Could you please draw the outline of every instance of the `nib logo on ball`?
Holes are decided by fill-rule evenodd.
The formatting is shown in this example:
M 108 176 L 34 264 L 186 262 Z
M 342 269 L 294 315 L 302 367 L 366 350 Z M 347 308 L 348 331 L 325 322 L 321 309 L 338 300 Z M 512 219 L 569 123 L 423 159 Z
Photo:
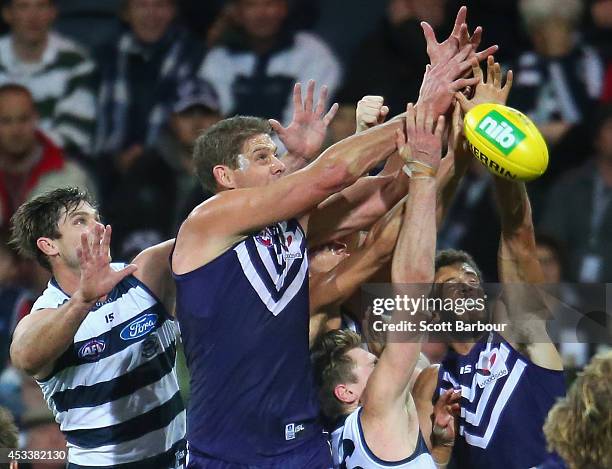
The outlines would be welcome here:
M 525 137 L 525 134 L 508 121 L 497 111 L 491 111 L 483 118 L 477 128 L 477 132 L 486 138 L 498 148 L 504 155 L 508 155 Z

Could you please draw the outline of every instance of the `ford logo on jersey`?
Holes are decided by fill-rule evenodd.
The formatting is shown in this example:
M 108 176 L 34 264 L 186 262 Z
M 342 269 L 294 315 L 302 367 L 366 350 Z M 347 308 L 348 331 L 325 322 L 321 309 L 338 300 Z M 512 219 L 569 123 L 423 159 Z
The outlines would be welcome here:
M 93 339 L 88 341 L 80 347 L 78 352 L 78 356 L 82 359 L 89 361 L 93 361 L 97 360 L 104 351 L 106 347 L 105 341 L 102 339 Z
M 157 319 L 158 315 L 154 314 L 147 314 L 143 316 L 131 322 L 131 323 L 124 327 L 120 334 L 121 339 L 126 340 L 131 340 L 139 338 L 147 334 L 156 327 Z

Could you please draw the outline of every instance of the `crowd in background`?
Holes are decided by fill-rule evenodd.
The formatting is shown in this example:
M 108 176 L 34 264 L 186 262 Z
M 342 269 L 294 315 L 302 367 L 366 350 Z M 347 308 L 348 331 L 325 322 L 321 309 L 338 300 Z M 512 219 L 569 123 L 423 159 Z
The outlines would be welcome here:
M 387 0 L 233 0 L 4 0 L 2 12 L 4 34 L 0 39 L 0 374 L 0 402 L 15 413 L 31 447 L 48 448 L 63 444 L 61 435 L 40 402 L 37 386 L 6 365 L 11 331 L 46 284 L 49 274 L 17 256 L 7 244 L 9 218 L 23 201 L 52 188 L 74 184 L 95 194 L 105 221 L 113 226 L 113 257 L 126 261 L 146 247 L 173 237 L 184 216 L 207 196 L 192 173 L 191 146 L 201 131 L 224 117 L 239 114 L 273 118 L 287 125 L 292 115 L 291 91 L 295 82 L 313 79 L 328 86 L 340 109 L 329 131 L 328 146 L 355 132 L 355 104 L 364 95 L 383 95 L 392 115 L 402 112 L 405 103 L 416 99 L 428 59 L 420 21 L 430 22 L 440 37 L 446 37 L 460 3 L 468 5 L 473 29 L 478 23 L 484 27 L 484 46 L 499 44 L 496 59 L 514 71 L 514 85 L 509 104 L 525 112 L 537 123 L 549 145 L 550 163 L 546 176 L 528 186 L 538 230 L 538 252 L 549 282 L 612 282 L 612 95 L 612 0 L 463 0 Z M 495 281 L 499 230 L 489 174 L 476 163 L 469 170 L 439 236 L 438 248 L 452 247 L 473 253 L 487 281 Z M 585 364 L 591 351 L 577 364 Z

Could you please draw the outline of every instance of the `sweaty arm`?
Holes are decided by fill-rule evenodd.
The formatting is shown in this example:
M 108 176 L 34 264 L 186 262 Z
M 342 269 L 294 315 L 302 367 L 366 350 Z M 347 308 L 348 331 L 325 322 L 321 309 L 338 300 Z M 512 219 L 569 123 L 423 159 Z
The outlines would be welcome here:
M 436 240 L 436 185 L 435 174 L 440 164 L 441 136 L 445 121 L 440 116 L 434 132 L 432 128 L 434 116 L 420 109 L 416 113 L 409 107 L 406 118 L 409 154 L 415 168 L 430 168 L 426 171 L 413 173 L 410 183 L 410 194 L 407 198 L 402 226 L 392 261 L 392 279 L 394 283 L 405 284 L 406 293 L 415 298 L 428 295 L 434 276 L 434 263 Z M 374 371 L 368 381 L 362 400 L 363 405 L 362 422 L 365 437 L 371 449 L 382 459 L 397 460 L 408 456 L 414 448 L 414 439 L 419 426 L 416 411 L 412 399 L 406 399 L 410 381 L 419 356 L 422 338 L 419 332 L 409 333 L 388 331 L 387 344 Z M 398 309 L 392 315 L 391 324 L 417 323 L 421 312 Z
M 109 251 L 111 234 L 110 226 L 104 227 L 100 224 L 96 224 L 91 233 L 83 233 L 81 237 L 81 245 L 79 249 L 80 277 L 77 289 L 59 308 L 50 308 L 34 311 L 22 319 L 16 327 L 10 349 L 11 359 L 15 366 L 38 379 L 43 379 L 51 373 L 55 362 L 73 342 L 75 334 L 95 303 L 107 294 L 124 278 L 137 270 L 137 266 L 130 264 L 118 272 L 110 267 Z
M 262 187 L 228 190 L 221 192 L 196 208 L 181 227 L 173 257 L 173 265 L 176 272 L 187 272 L 207 263 L 229 248 L 244 236 L 276 222 L 290 219 L 305 214 L 330 195 L 351 185 L 362 175 L 395 150 L 395 131 L 402 128 L 402 122 L 394 121 L 380 126 L 362 134 L 351 136 L 327 149 L 318 159 L 305 168 Z M 207 241 L 203 246 L 202 239 Z
M 395 207 L 381 218 L 369 232 L 362 247 L 341 262 L 331 271 L 312 275 L 310 282 L 310 328 L 309 339 L 311 346 L 318 335 L 326 332 L 330 311 L 334 311 L 356 291 L 362 283 L 366 281 L 384 265 L 390 261 L 400 228 L 404 206 L 404 201 L 400 201 Z
M 545 320 L 550 311 L 537 285 L 544 282 L 543 272 L 537 254 L 531 208 L 524 183 L 509 181 L 495 177 L 495 187 L 501 222 L 501 238 L 498 253 L 498 269 L 500 279 L 504 285 L 503 304 L 498 304 L 495 313 L 506 311 L 510 331 L 503 336 L 516 348 L 525 343 L 527 357 L 536 365 L 553 370 L 562 370 L 562 360 L 556 348 L 548 336 L 545 325 Z

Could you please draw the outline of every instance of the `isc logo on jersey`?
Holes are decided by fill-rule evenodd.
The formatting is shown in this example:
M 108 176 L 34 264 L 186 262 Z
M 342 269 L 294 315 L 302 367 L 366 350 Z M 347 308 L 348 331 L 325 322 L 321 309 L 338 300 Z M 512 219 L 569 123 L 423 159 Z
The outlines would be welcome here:
M 476 106 L 467 113 L 464 122 L 464 130 L 470 149 L 479 162 L 485 166 L 493 174 L 510 180 L 523 181 L 530 181 L 542 175 L 546 170 L 548 163 L 548 151 L 544 140 L 537 128 L 528 117 L 516 110 L 502 105 L 488 103 Z
M 133 321 L 122 329 L 120 336 L 122 340 L 131 340 L 136 339 L 142 337 L 147 334 L 155 328 L 157 321 L 157 314 L 147 314 Z

